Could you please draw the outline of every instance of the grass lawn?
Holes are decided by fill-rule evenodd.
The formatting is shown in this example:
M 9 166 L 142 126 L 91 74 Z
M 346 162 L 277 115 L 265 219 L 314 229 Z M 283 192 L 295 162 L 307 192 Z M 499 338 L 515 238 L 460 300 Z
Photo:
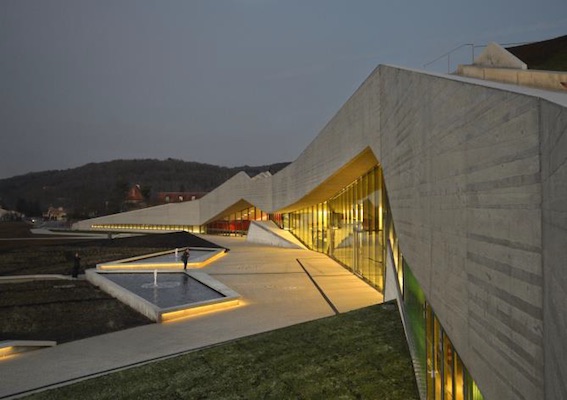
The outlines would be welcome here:
M 419 399 L 409 353 L 396 306 L 390 303 L 371 307 L 246 338 L 173 358 L 122 371 L 30 396 L 30 399 L 217 399 L 365 399 L 402 400 Z

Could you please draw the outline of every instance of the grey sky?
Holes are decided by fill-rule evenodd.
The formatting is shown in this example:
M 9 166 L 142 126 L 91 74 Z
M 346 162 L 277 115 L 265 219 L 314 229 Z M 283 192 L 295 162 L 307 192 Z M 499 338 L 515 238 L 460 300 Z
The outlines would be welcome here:
M 567 0 L 480 0 L 465 2 L 438 0 L 421 1 L 303 0 L 154 0 L 0 0 L 0 179 L 33 171 L 70 168 L 88 163 L 123 158 L 174 158 L 230 166 L 255 165 L 294 160 L 346 100 L 379 63 L 421 68 L 429 61 L 463 43 L 485 44 L 490 41 L 503 43 L 542 40 L 567 34 Z M 453 62 L 470 62 L 470 48 L 454 53 Z M 447 59 L 429 65 L 428 70 L 447 72 Z

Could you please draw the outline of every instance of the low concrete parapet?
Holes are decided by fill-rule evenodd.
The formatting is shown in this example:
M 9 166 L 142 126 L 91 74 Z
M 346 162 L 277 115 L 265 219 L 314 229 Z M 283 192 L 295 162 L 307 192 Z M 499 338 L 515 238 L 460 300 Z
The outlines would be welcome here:
M 147 276 L 150 283 L 152 274 L 147 271 L 137 270 L 139 271 L 127 270 L 107 272 L 93 269 L 88 269 L 86 273 L 87 280 L 107 293 L 155 322 L 164 322 L 196 314 L 235 306 L 239 304 L 240 295 L 220 282 L 202 272 L 190 271 L 181 272 L 177 270 L 160 271 L 160 274 L 173 274 L 185 276 L 218 293 L 217 298 L 207 298 L 199 301 L 183 302 L 181 298 L 179 303 L 165 307 L 148 300 L 109 278 L 114 274 L 129 274 L 134 275 L 143 274 Z M 154 277 L 154 286 L 158 288 L 156 271 Z
M 563 91 L 567 90 L 567 72 L 542 71 L 538 70 L 526 70 L 507 68 L 499 68 L 470 65 L 460 65 L 457 71 L 457 75 L 485 80 L 531 87 L 548 90 Z
M 53 274 L 38 274 L 34 275 L 26 275 L 4 276 L 0 276 L 0 283 L 17 283 L 33 281 L 56 280 L 71 280 L 75 279 L 69 275 Z
M 57 341 L 45 341 L 23 340 L 8 340 L 0 342 L 0 359 L 5 357 L 9 357 L 20 353 L 29 351 L 36 350 L 48 347 L 52 347 L 57 345 Z
M 250 225 L 246 240 L 250 243 L 264 244 L 277 247 L 301 249 L 305 249 L 305 246 L 289 232 L 281 229 L 271 221 L 252 221 Z

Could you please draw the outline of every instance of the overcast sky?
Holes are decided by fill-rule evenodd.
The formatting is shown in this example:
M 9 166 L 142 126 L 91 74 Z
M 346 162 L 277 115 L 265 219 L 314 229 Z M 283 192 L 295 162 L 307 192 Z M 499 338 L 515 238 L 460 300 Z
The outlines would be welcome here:
M 567 34 L 567 0 L 480 0 L 463 2 L 444 0 L 413 1 L 313 0 L 91 0 L 0 0 L 0 179 L 29 172 L 76 167 L 90 162 L 139 158 L 175 158 L 227 166 L 264 164 L 295 159 L 378 64 L 390 64 L 422 69 L 427 62 L 464 43 L 485 44 L 491 41 L 505 43 L 543 40 Z M 470 47 L 455 52 L 452 62 L 470 62 Z M 429 71 L 447 72 L 447 58 L 427 66 Z

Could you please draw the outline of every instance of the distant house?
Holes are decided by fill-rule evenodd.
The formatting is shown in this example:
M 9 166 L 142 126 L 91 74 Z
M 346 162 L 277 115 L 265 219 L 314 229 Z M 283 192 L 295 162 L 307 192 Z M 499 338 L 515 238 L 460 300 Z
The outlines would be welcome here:
M 133 186 L 128 190 L 124 203 L 131 204 L 138 204 L 143 202 L 144 201 L 144 197 L 141 191 L 140 184 L 139 186 L 138 184 Z
M 204 196 L 208 192 L 157 192 L 155 203 L 160 204 L 177 203 L 195 200 L 200 198 Z
M 47 211 L 43 213 L 43 217 L 47 220 L 52 221 L 66 221 L 67 219 L 67 211 L 62 207 L 49 207 Z
M 135 184 L 128 191 L 122 203 L 121 211 L 125 211 L 144 208 L 147 207 L 146 200 L 142 192 L 142 190 L 139 184 Z

